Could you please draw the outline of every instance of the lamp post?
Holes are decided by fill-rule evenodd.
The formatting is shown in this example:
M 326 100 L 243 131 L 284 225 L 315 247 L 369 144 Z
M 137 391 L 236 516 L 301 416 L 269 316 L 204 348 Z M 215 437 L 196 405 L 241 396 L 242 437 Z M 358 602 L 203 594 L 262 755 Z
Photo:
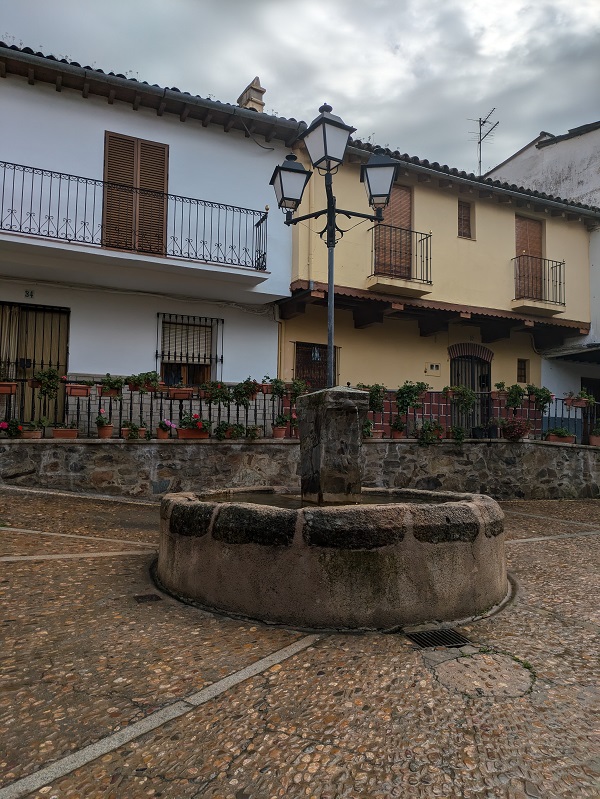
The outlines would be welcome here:
M 333 115 L 331 106 L 325 104 L 319 109 L 320 114 L 299 137 L 305 144 L 313 167 L 324 176 L 327 204 L 325 209 L 297 217 L 292 216 L 300 205 L 305 187 L 312 174 L 303 167 L 293 154 L 288 155 L 284 163 L 275 169 L 269 185 L 274 185 L 278 205 L 286 214 L 285 225 L 293 225 L 306 220 L 326 216 L 326 225 L 318 234 L 325 240 L 328 251 L 328 305 L 327 388 L 335 386 L 334 361 L 334 247 L 345 231 L 337 226 L 337 215 L 340 214 L 348 218 L 361 218 L 380 223 L 383 219 L 383 208 L 388 204 L 392 185 L 396 173 L 397 163 L 380 151 L 372 154 L 366 164 L 361 166 L 360 181 L 364 182 L 370 206 L 375 210 L 375 214 L 366 214 L 337 208 L 333 188 L 333 176 L 343 162 L 350 135 L 355 129 L 345 124 L 340 117 Z

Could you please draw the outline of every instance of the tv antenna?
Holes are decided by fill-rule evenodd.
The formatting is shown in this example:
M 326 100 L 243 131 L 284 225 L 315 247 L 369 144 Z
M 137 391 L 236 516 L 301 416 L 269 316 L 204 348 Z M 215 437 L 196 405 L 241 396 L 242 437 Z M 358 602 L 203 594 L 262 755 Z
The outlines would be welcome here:
M 481 177 L 482 173 L 482 144 L 485 139 L 492 135 L 495 128 L 499 125 L 499 120 L 492 124 L 490 118 L 496 109 L 494 107 L 485 118 L 471 119 L 470 117 L 468 121 L 473 121 L 478 123 L 478 131 L 470 131 L 470 133 L 476 136 L 478 156 L 478 176 Z M 487 124 L 492 126 L 484 133 L 485 127 Z

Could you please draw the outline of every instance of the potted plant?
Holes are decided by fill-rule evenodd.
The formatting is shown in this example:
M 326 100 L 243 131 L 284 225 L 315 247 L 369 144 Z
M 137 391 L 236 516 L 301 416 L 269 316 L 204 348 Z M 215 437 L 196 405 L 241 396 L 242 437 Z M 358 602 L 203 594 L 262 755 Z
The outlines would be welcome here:
M 287 428 L 288 421 L 288 417 L 282 414 L 278 414 L 275 419 L 272 426 L 272 434 L 273 438 L 284 438 Z
M 19 420 L 15 419 L 5 419 L 0 422 L 0 432 L 4 435 L 8 437 L 20 437 L 23 430 L 23 426 Z
M 506 403 L 506 407 L 516 409 L 521 408 L 525 394 L 525 389 L 518 384 L 512 384 L 507 390 Z
M 16 394 L 17 388 L 17 382 L 9 380 L 9 366 L 7 361 L 5 362 L 0 362 L 0 394 L 8 395 L 12 395 Z
M 310 390 L 310 384 L 306 381 L 300 378 L 296 378 L 291 381 L 290 387 L 290 400 L 292 404 L 295 404 L 299 396 L 306 393 Z
M 163 419 L 158 423 L 156 431 L 157 438 L 162 440 L 170 438 L 170 431 L 177 429 L 176 425 L 168 419 Z
M 69 396 L 81 398 L 89 397 L 91 392 L 91 388 L 94 384 L 93 381 L 81 381 L 69 384 L 67 376 L 62 376 L 61 379 L 65 384 L 66 395 Z
M 111 438 L 113 433 L 113 425 L 109 417 L 104 409 L 100 408 L 97 415 L 96 420 L 98 438 L 105 439 Z
M 496 390 L 491 392 L 491 398 L 495 400 L 501 399 L 505 399 L 507 395 L 506 386 L 505 381 L 500 381 L 496 383 L 495 382 L 494 387 Z
M 585 408 L 589 405 L 595 403 L 595 399 L 593 395 L 588 393 L 584 388 L 576 394 L 572 391 L 566 393 L 564 403 L 568 407 L 576 407 Z
M 60 384 L 61 379 L 57 369 L 51 368 L 45 370 L 41 370 L 35 373 L 33 379 L 28 382 L 30 386 L 38 389 L 39 396 L 51 401 L 56 398 Z M 66 377 L 61 378 L 66 381 Z
M 516 419 L 504 419 L 500 420 L 500 426 L 502 437 L 509 441 L 516 442 L 528 437 L 531 426 L 530 422 L 528 420 L 515 418 Z
M 425 393 L 429 390 L 430 386 L 426 383 L 420 382 L 405 381 L 403 385 L 399 387 L 396 393 L 396 402 L 399 415 L 407 415 L 409 408 L 418 409 L 422 407 Z
M 421 426 L 416 429 L 415 434 L 419 446 L 425 447 L 439 442 L 444 437 L 444 428 L 436 418 L 431 420 L 424 420 L 421 425 Z
M 175 386 L 171 386 L 167 388 L 168 395 L 169 399 L 178 400 L 182 401 L 191 399 L 194 391 L 193 387 L 186 386 L 181 382 Z
M 373 421 L 367 418 L 363 423 L 362 428 L 362 438 L 369 438 L 373 437 L 373 428 L 374 424 Z
M 113 376 L 107 373 L 100 381 L 99 386 L 99 397 L 117 397 L 122 395 L 122 391 L 126 380 L 122 377 Z
M 449 434 L 449 438 L 453 439 L 458 445 L 462 445 L 465 440 L 466 436 L 466 432 L 465 428 L 459 425 L 454 425 L 450 427 Z
M 23 426 L 21 433 L 21 438 L 32 439 L 40 439 L 43 437 L 44 429 L 49 423 L 49 419 L 42 417 L 39 419 L 28 423 Z
M 248 407 L 249 403 L 255 400 L 258 393 L 261 387 L 260 384 L 249 376 L 242 382 L 234 386 L 231 391 L 232 396 L 235 403 L 241 406 Z
M 366 385 L 358 382 L 357 388 L 363 390 L 368 391 L 369 395 L 369 410 L 380 413 L 384 411 L 386 394 L 387 390 L 385 386 L 381 384 Z
M 211 381 L 202 385 L 202 390 L 204 393 L 204 398 L 211 403 L 221 403 L 229 405 L 232 400 L 231 392 L 228 386 L 222 382 L 218 381 Z
M 130 375 L 124 379 L 128 386 L 130 391 L 137 391 L 142 394 L 145 393 L 157 391 L 161 386 L 160 375 L 155 371 L 149 371 Z
M 600 446 L 600 421 L 596 421 L 590 432 L 589 437 L 589 444 L 592 446 Z
M 393 439 L 401 439 L 406 437 L 406 423 L 402 419 L 401 415 L 397 415 L 394 420 L 391 426 L 391 435 Z
M 51 426 L 51 433 L 53 438 L 60 439 L 74 439 L 78 437 L 79 433 L 78 425 L 75 421 L 70 423 L 56 423 Z
M 253 441 L 260 437 L 260 427 L 257 425 L 251 425 L 246 427 L 245 436 L 249 441 Z
M 447 385 L 442 391 L 446 398 L 451 400 L 454 406 L 458 408 L 458 410 L 464 413 L 468 413 L 475 405 L 477 397 L 476 393 L 471 389 L 462 385 L 448 387 Z
M 127 440 L 137 440 L 140 436 L 140 426 L 132 421 L 130 420 L 124 420 L 121 424 L 121 437 Z
M 186 413 L 182 415 L 177 428 L 177 437 L 181 439 L 205 439 L 209 438 L 212 425 L 211 420 L 201 418 L 199 414 Z
M 576 438 L 567 428 L 561 427 L 554 428 L 551 428 L 546 431 L 545 438 L 546 441 L 558 443 L 566 443 L 573 444 L 576 442 Z
M 271 378 L 267 375 L 265 375 L 263 385 L 263 394 L 272 394 L 274 397 L 283 398 L 286 390 L 286 385 L 284 381 L 278 378 Z M 269 380 L 267 389 L 265 392 L 264 388 Z
M 529 383 L 526 388 L 530 402 L 533 402 L 535 407 L 540 413 L 544 414 L 546 410 L 555 398 L 553 393 L 545 387 L 537 387 Z

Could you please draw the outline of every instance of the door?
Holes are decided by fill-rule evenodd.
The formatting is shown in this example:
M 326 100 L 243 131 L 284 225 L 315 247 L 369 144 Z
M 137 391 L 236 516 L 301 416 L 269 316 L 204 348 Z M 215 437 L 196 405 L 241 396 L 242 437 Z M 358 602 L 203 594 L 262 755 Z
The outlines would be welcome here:
M 490 362 L 474 355 L 462 355 L 451 359 L 450 369 L 451 385 L 455 386 L 462 385 L 478 393 L 478 399 L 473 410 L 468 413 L 462 413 L 452 405 L 452 424 L 461 426 L 468 430 L 487 424 L 490 418 L 489 401 L 487 393 L 490 388 L 491 366 Z
M 515 216 L 515 232 L 517 264 L 516 271 L 516 298 L 536 299 L 540 300 L 544 299 L 542 247 L 542 222 L 524 217 Z
M 60 377 L 67 372 L 70 309 L 23 304 L 0 303 L 0 369 L 8 378 L 19 382 L 18 391 L 10 415 L 26 422 L 45 416 L 54 421 L 62 421 L 64 408 L 64 394 L 61 390 L 55 400 L 40 399 L 36 391 L 28 385 L 28 380 L 32 380 L 36 372 L 52 368 L 58 370 Z M 4 417 L 8 409 L 0 407 L 0 416 Z

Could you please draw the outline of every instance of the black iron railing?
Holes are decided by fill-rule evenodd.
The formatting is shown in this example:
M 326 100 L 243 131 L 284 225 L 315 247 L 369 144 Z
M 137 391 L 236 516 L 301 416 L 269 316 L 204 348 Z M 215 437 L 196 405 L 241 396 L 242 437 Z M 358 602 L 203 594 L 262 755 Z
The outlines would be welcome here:
M 527 299 L 541 301 L 558 305 L 565 305 L 565 293 L 564 274 L 565 262 L 546 259 L 524 254 L 513 258 L 515 274 L 515 299 Z
M 412 230 L 380 224 L 373 228 L 374 275 L 378 275 L 431 284 L 431 234 L 424 234 Z
M 38 168 L 0 161 L 0 230 L 122 250 L 267 270 L 267 214 L 260 211 L 170 194 L 143 190 L 123 185 Z

